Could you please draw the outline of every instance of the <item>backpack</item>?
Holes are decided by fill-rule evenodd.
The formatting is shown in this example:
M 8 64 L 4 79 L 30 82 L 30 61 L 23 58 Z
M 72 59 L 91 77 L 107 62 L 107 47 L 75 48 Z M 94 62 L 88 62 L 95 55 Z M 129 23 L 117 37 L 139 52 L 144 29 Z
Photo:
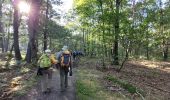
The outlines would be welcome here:
M 58 62 L 53 54 L 50 56 L 51 63 L 53 64 L 57 64 Z
M 71 60 L 71 55 L 69 51 L 66 51 L 62 53 L 61 56 L 61 66 L 64 67 L 69 67 Z
M 38 62 L 40 67 L 41 68 L 46 68 L 51 66 L 51 59 L 45 54 L 43 54 L 40 58 Z

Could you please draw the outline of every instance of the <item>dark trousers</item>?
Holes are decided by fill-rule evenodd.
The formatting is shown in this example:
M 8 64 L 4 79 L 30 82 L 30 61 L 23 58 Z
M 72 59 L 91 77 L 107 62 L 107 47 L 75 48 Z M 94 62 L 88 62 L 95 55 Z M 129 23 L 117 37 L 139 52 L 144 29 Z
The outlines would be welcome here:
M 67 88 L 68 84 L 68 72 L 69 72 L 68 68 L 64 68 L 60 67 L 60 82 L 61 90 L 62 90 L 66 88 Z
M 41 71 L 42 73 L 41 77 L 40 75 L 41 79 L 41 88 L 42 92 L 48 91 L 47 90 L 48 88 L 51 89 L 52 73 L 52 69 L 48 68 L 50 69 L 44 69 Z

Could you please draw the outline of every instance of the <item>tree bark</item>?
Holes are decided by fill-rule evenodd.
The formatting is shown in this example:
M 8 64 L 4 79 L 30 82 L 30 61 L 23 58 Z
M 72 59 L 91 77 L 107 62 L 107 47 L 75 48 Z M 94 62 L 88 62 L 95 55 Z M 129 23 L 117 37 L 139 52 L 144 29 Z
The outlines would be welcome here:
M 29 42 L 27 48 L 26 58 L 25 59 L 27 63 L 31 63 L 31 46 Z
M 13 27 L 14 32 L 13 36 L 14 40 L 14 46 L 15 56 L 16 60 L 21 60 L 21 58 L 22 60 L 20 51 L 19 47 L 19 43 L 18 36 L 19 30 L 18 32 L 19 24 L 19 17 L 17 5 L 19 3 L 16 1 L 14 1 L 14 14 Z
M 0 40 L 1 44 L 2 52 L 4 52 L 4 44 L 3 41 L 4 43 L 3 38 L 3 34 L 4 32 L 2 20 L 2 5 L 4 1 L 5 0 L 1 0 L 0 3 L 0 32 L 1 36 L 0 34 Z
M 30 0 L 31 8 L 32 6 L 31 13 L 29 13 L 28 25 L 29 37 L 29 43 L 28 48 L 29 48 L 29 44 L 31 49 L 29 49 L 27 50 L 27 56 L 28 56 L 28 54 L 31 54 L 31 57 L 30 57 L 26 57 L 28 58 L 27 61 L 27 63 L 31 63 L 28 61 L 30 61 L 34 64 L 38 63 L 37 62 L 37 58 L 38 60 L 37 55 L 38 50 L 37 43 L 37 36 L 38 32 L 39 20 L 39 15 L 41 3 L 41 0 Z
M 165 41 L 164 39 L 163 41 L 163 60 L 166 61 L 168 60 L 168 46 L 166 42 Z
M 47 30 L 48 21 L 48 17 L 49 11 L 48 13 L 49 7 L 49 0 L 47 0 L 46 5 L 46 14 L 45 23 L 44 36 L 44 52 L 47 48 L 47 36 L 48 28 Z
M 116 12 L 115 25 L 115 34 L 114 47 L 114 57 L 113 55 L 114 59 L 113 64 L 118 65 L 119 65 L 118 52 L 118 46 L 119 34 L 120 30 L 119 32 L 119 10 L 120 4 L 120 0 L 116 0 Z

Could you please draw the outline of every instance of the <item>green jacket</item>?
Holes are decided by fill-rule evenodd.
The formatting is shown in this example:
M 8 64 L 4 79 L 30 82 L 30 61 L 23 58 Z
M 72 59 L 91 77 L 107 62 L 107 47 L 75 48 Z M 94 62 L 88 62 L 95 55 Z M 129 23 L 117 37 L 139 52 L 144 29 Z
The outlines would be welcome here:
M 46 68 L 51 66 L 51 64 L 52 66 L 51 61 L 47 54 L 44 54 L 39 58 L 38 63 L 41 69 L 42 68 Z

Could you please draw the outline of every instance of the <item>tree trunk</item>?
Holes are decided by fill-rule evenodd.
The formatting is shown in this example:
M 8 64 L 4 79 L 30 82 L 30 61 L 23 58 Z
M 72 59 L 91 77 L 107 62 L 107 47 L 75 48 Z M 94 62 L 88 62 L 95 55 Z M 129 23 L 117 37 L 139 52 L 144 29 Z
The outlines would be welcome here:
M 160 34 L 163 34 L 164 29 L 163 18 L 163 11 L 162 4 L 162 0 L 159 1 L 160 11 Z M 163 35 L 163 60 L 166 61 L 168 57 L 168 47 L 165 40 L 165 38 Z
M 39 21 L 39 13 L 41 4 L 41 0 L 31 0 L 30 3 L 32 8 L 31 11 L 32 9 L 31 13 L 29 13 L 28 27 L 29 35 L 29 43 L 28 47 L 29 48 L 29 44 L 30 45 L 30 49 L 29 49 L 28 48 L 27 55 L 28 54 L 31 53 L 31 57 L 26 57 L 28 58 L 27 60 L 28 62 L 26 63 L 31 63 L 28 61 L 30 61 L 34 64 L 38 63 L 37 62 L 37 58 L 38 60 L 37 55 L 38 48 L 37 45 L 37 39 L 38 29 L 39 23 L 38 25 Z
M 8 27 L 8 31 L 7 34 L 8 32 L 7 36 L 5 48 L 5 52 L 7 52 L 9 47 L 9 43 L 10 35 L 9 29 Z
M 14 47 L 14 43 L 11 45 L 10 53 L 11 55 Z
M 3 43 L 4 45 L 3 40 L 3 34 L 4 32 L 2 20 L 2 5 L 4 1 L 5 0 L 1 0 L 0 3 L 0 40 L 1 44 L 2 52 L 4 52 L 4 46 Z
M 84 54 L 86 50 L 84 49 L 86 49 L 85 44 L 85 29 L 82 30 L 83 34 L 83 52 Z
M 52 39 L 53 38 L 49 37 L 49 48 L 51 49 L 55 49 L 53 48 L 52 47 Z
M 113 64 L 118 65 L 119 65 L 118 52 L 118 47 L 119 33 L 119 10 L 120 4 L 120 0 L 116 0 L 116 12 L 115 25 L 115 34 L 114 47 L 114 60 Z
M 47 48 L 47 36 L 48 28 L 47 30 L 48 20 L 48 15 L 49 11 L 48 13 L 49 7 L 49 0 L 47 0 L 46 5 L 46 14 L 45 23 L 44 36 L 44 52 Z
M 18 2 L 16 1 L 15 0 L 14 7 L 14 14 L 13 27 L 14 32 L 13 36 L 14 40 L 14 46 L 15 56 L 16 60 L 21 60 L 22 59 L 21 56 L 19 46 L 18 34 L 19 32 L 18 33 L 19 23 L 19 15 L 17 6 Z
M 168 59 L 168 46 L 166 46 L 164 53 L 164 61 L 167 61 Z
M 12 21 L 13 17 L 12 19 L 13 15 L 12 17 L 13 8 L 11 6 L 10 8 L 10 12 L 9 17 L 10 15 L 9 24 L 5 27 L 7 27 L 7 34 L 8 32 L 7 37 L 6 43 L 7 43 L 5 52 L 6 51 L 7 52 L 8 51 L 10 47 L 9 48 L 10 44 L 10 36 L 11 38 L 10 29 Z M 13 45 L 13 44 L 12 43 L 12 45 Z
M 164 39 L 163 41 L 163 60 L 166 61 L 168 60 L 168 46 L 166 42 L 165 41 Z
M 31 63 L 31 46 L 29 42 L 27 48 L 26 58 L 25 59 L 27 63 Z

